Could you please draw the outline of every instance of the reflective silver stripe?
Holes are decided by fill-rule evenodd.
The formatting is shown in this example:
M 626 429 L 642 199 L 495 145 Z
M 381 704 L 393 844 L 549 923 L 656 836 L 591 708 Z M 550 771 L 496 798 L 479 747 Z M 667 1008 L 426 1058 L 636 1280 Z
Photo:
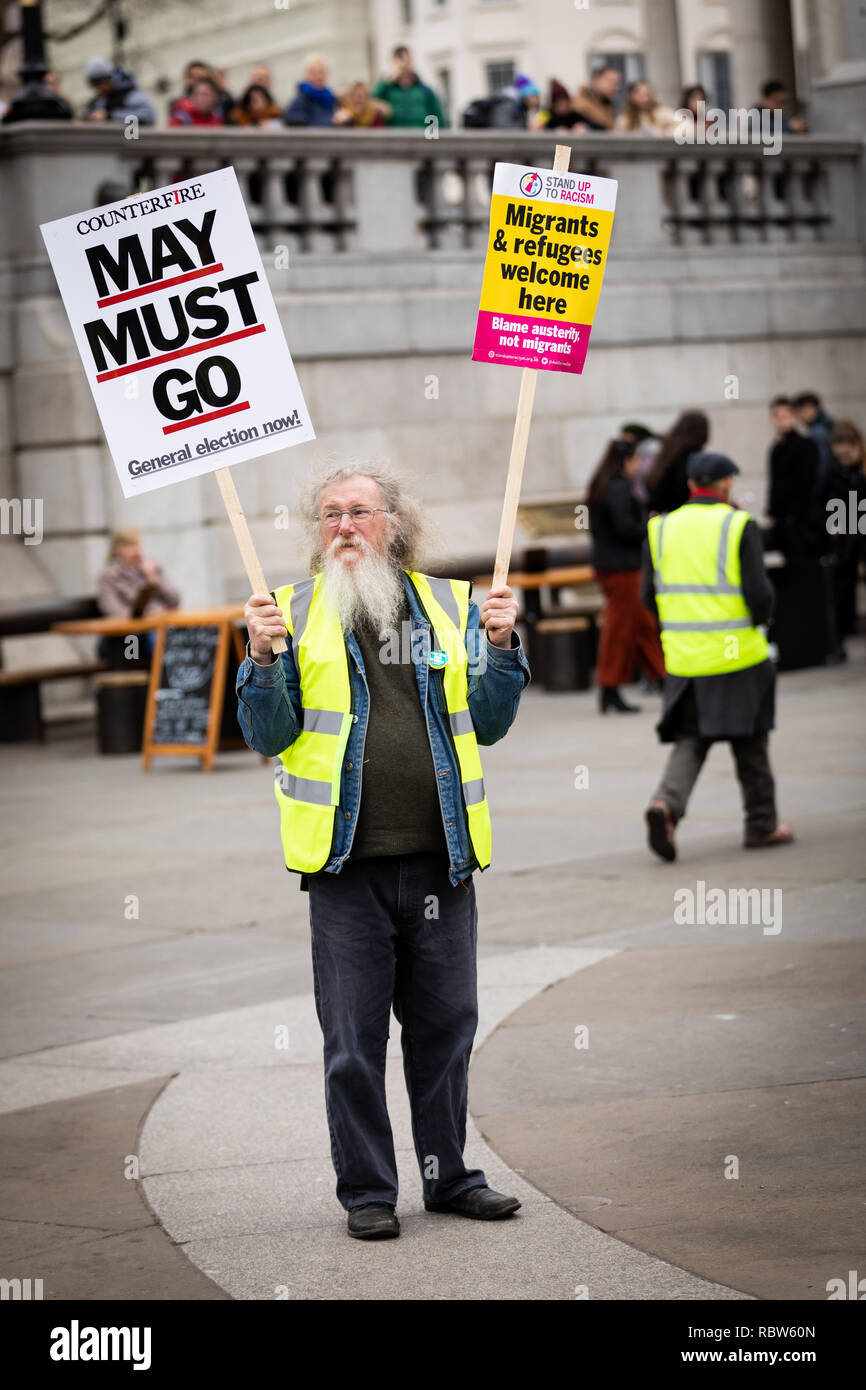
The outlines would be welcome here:
M 291 613 L 293 625 L 292 642 L 292 650 L 296 666 L 299 671 L 298 654 L 298 646 L 307 624 L 315 583 L 314 577 L 295 584 L 291 598 Z
M 653 580 L 656 594 L 666 591 L 662 581 L 661 572 L 662 549 L 664 528 L 667 518 L 667 514 L 662 514 L 659 525 L 657 529 L 656 542 L 656 551 Z
M 718 592 L 726 592 L 730 591 L 726 576 L 728 535 L 734 516 L 734 511 L 730 508 L 724 517 L 719 538 L 717 557 L 717 578 Z
M 662 630 L 672 631 L 727 631 L 750 628 L 754 626 L 753 621 L 750 617 L 736 619 L 698 622 L 674 622 L 662 621 Z
M 479 803 L 483 801 L 485 796 L 483 778 L 479 778 L 462 784 L 465 803 L 471 805 Z
M 660 521 L 657 534 L 657 568 L 660 569 L 663 549 L 663 535 L 664 529 L 667 519 L 667 514 L 663 514 Z
M 303 732 L 310 732 L 314 731 L 326 734 L 339 735 L 342 729 L 343 717 L 339 711 L 333 711 L 304 707 L 303 712 Z
M 425 576 L 435 599 L 452 621 L 455 627 L 459 630 L 461 625 L 458 604 L 449 580 Z
M 299 777 L 287 772 L 282 766 L 275 776 L 275 780 L 284 794 L 296 800 L 313 804 L 331 806 L 331 784 L 327 782 Z
M 734 595 L 741 595 L 741 588 L 736 585 L 731 585 L 726 583 L 717 585 L 701 584 L 670 584 L 656 583 L 655 588 L 656 593 L 668 594 L 673 593 L 687 594 Z
M 471 714 L 468 708 L 448 714 L 452 734 L 458 735 L 473 732 L 474 728 Z

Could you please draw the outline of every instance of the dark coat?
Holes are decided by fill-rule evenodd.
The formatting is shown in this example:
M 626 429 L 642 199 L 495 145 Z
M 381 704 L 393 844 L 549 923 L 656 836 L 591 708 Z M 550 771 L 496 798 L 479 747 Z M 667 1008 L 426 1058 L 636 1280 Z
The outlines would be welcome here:
M 651 512 L 667 513 L 688 502 L 690 495 L 686 473 L 686 464 L 693 450 L 689 448 L 674 455 L 662 476 L 649 493 L 648 506 Z
M 328 88 L 313 88 L 310 83 L 302 82 L 298 86 L 296 94 L 284 111 L 283 120 L 286 125 L 315 126 L 330 126 L 333 121 L 333 116 L 338 104 L 337 96 Z
M 810 435 L 793 430 L 777 440 L 770 450 L 767 510 L 774 522 L 771 546 L 781 551 L 787 563 L 796 565 L 815 560 L 825 547 L 826 534 L 822 501 L 819 489 L 820 457 L 818 447 Z
M 629 481 L 624 475 L 612 478 L 599 503 L 590 507 L 589 521 L 592 540 L 592 563 L 596 569 L 615 572 L 640 570 L 642 563 L 642 543 L 647 535 L 641 507 L 634 495 Z
M 838 511 L 838 507 L 830 504 L 843 503 L 845 515 L 842 532 L 827 532 L 827 549 L 838 565 L 856 564 L 866 559 L 866 535 L 860 532 L 861 519 L 866 531 L 866 505 L 861 512 L 859 506 L 861 502 L 866 502 L 866 475 L 859 463 L 849 467 L 843 466 L 834 456 L 833 463 L 823 486 L 823 511 L 825 530 Z M 852 519 L 850 495 L 855 492 L 854 515 Z M 856 528 L 851 530 L 851 522 L 855 517 L 857 522 Z
M 775 665 L 768 659 L 754 666 L 729 673 L 690 678 L 669 674 L 665 676 L 661 719 L 656 727 L 661 742 L 674 742 L 678 736 L 678 718 L 683 697 L 689 688 L 693 689 L 697 706 L 699 735 L 708 739 L 725 740 L 771 730 L 775 721 Z M 764 566 L 762 534 L 754 519 L 747 521 L 741 538 L 740 555 L 743 595 L 756 626 L 768 624 L 773 609 L 774 591 Z M 642 581 L 642 600 L 657 617 L 653 571 L 647 542 L 644 548 L 644 565 Z M 720 499 L 714 497 L 694 498 L 694 504 L 713 503 Z

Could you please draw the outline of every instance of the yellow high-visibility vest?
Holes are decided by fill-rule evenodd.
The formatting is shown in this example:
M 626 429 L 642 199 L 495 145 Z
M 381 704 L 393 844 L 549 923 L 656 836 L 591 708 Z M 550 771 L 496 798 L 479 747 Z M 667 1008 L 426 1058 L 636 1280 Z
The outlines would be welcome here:
M 669 673 L 687 677 L 727 673 L 752 666 L 767 659 L 769 650 L 765 635 L 755 626 L 741 589 L 740 540 L 750 514 L 723 503 L 688 503 L 669 513 L 651 518 L 647 527 L 665 663 Z
M 281 835 L 287 868 L 306 873 L 321 871 L 331 854 L 344 757 L 353 718 L 347 647 L 338 614 L 324 599 L 321 572 L 315 577 L 274 590 L 276 602 L 283 612 L 300 680 L 302 728 L 292 745 L 281 753 L 273 787 L 281 815 Z M 415 571 L 406 571 L 434 633 L 435 650 L 448 654 L 443 670 L 443 686 L 450 730 L 459 768 L 470 841 L 480 869 L 490 864 L 491 826 L 477 741 L 467 701 L 468 686 L 466 637 L 470 587 L 469 581 L 434 578 Z

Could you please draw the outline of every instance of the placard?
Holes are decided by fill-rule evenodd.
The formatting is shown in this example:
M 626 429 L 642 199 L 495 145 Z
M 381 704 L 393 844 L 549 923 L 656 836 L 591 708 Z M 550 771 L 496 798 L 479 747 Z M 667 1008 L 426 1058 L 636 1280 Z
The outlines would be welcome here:
M 490 230 L 472 360 L 550 371 L 581 373 L 584 364 L 608 255 L 617 190 L 616 180 L 564 171 L 496 163 L 491 201 Z
M 124 494 L 128 498 L 314 438 L 315 436 L 233 167 L 225 168 L 42 225 L 41 230 Z

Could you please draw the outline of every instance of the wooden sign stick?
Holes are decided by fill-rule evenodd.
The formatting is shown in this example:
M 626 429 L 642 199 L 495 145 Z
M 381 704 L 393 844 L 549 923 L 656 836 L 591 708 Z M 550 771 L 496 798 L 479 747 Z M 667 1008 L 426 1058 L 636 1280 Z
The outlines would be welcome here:
M 538 369 L 523 368 L 502 511 L 493 578 L 493 588 L 506 585 L 510 563 L 527 446 L 538 374 Z M 571 147 L 563 145 L 556 145 L 553 172 L 566 172 L 569 167 Z
M 257 555 L 251 533 L 239 499 L 230 467 L 221 467 L 214 471 L 226 510 L 234 532 L 251 588 L 251 592 L 261 594 L 269 593 L 263 570 Z M 286 639 L 276 636 L 271 643 L 272 653 L 277 654 L 287 651 Z

